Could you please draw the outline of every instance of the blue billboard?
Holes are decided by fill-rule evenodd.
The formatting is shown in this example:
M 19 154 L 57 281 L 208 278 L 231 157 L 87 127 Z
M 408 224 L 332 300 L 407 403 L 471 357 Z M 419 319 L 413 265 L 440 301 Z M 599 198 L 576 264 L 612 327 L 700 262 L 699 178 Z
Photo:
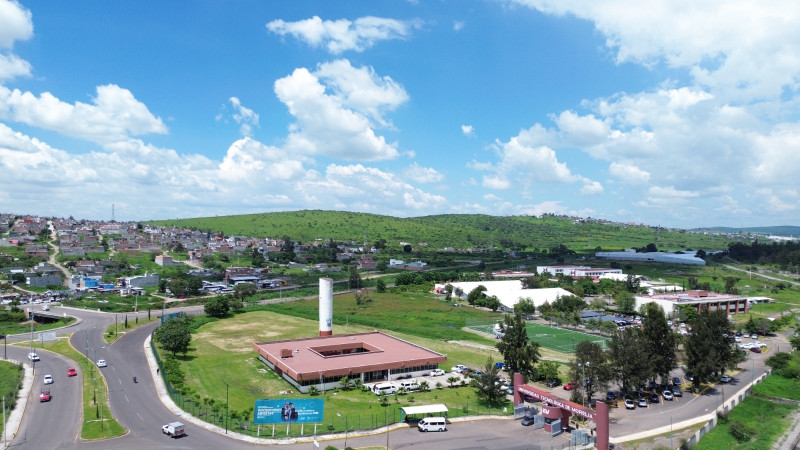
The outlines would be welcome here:
M 319 423 L 323 422 L 324 399 L 273 399 L 269 400 L 256 400 L 254 412 L 254 424 L 297 423 Z

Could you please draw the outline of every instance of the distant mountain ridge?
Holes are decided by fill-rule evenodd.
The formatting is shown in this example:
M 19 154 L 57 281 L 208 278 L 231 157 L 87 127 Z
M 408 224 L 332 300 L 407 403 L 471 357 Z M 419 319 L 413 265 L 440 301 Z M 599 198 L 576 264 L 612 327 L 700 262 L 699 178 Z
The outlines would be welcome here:
M 700 228 L 694 229 L 691 231 L 704 232 L 702 231 L 732 234 L 755 234 L 769 236 L 779 236 L 800 238 L 800 226 L 780 226 L 758 227 L 747 227 L 739 228 L 725 227 L 717 226 L 719 227 Z
M 660 250 L 674 251 L 691 249 L 726 250 L 729 242 L 747 240 L 722 233 L 707 233 L 610 222 L 597 219 L 549 215 L 537 216 L 496 216 L 473 214 L 452 214 L 403 218 L 364 213 L 315 210 L 183 219 L 148 221 L 152 225 L 171 226 L 223 233 L 228 236 L 237 235 L 264 238 L 282 238 L 287 235 L 295 242 L 308 243 L 331 240 L 369 246 L 383 239 L 387 246 L 396 248 L 406 243 L 415 248 L 430 250 L 450 249 L 457 250 L 476 250 L 495 249 L 527 251 L 548 250 L 563 245 L 570 250 L 587 255 L 597 250 L 611 251 L 632 248 L 643 248 L 652 243 Z

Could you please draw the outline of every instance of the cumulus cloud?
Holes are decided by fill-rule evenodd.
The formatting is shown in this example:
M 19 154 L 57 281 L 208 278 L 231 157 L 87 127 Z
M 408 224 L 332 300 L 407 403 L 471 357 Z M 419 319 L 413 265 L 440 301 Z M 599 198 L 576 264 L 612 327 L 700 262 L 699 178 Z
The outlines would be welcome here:
M 461 129 L 462 133 L 463 134 L 468 137 L 473 137 L 475 136 L 474 127 L 471 125 L 461 125 Z
M 690 7 L 681 2 L 644 2 L 633 0 L 615 0 L 600 2 L 587 2 L 580 0 L 509 0 L 513 3 L 524 5 L 552 15 L 570 15 L 592 22 L 598 31 L 606 37 L 606 47 L 614 51 L 618 62 L 632 62 L 647 65 L 663 62 L 674 68 L 687 69 L 696 82 L 729 99 L 741 101 L 780 97 L 785 87 L 796 89 L 800 68 L 800 27 L 796 26 L 800 13 L 800 3 L 790 0 L 780 0 L 770 3 L 769 7 L 746 0 L 729 1 L 722 3 L 711 0 L 693 1 Z
M 32 68 L 29 62 L 13 54 L 7 55 L 0 53 L 0 81 L 13 79 L 19 77 L 26 76 L 30 76 Z
M 436 183 L 441 181 L 444 179 L 444 175 L 432 168 L 428 167 L 423 167 L 415 163 L 403 170 L 403 175 L 407 178 L 417 183 Z
M 275 91 L 278 97 L 287 107 L 296 120 L 290 127 L 290 133 L 287 139 L 287 147 L 293 151 L 310 154 L 320 154 L 344 159 L 369 161 L 391 159 L 399 156 L 396 145 L 387 143 L 384 137 L 376 135 L 373 126 L 389 124 L 383 117 L 383 113 L 394 109 L 406 101 L 408 97 L 403 88 L 388 77 L 378 77 L 371 68 L 355 68 L 347 61 L 341 60 L 319 65 L 318 71 L 312 72 L 304 68 L 297 69 L 290 75 L 275 81 Z
M 31 12 L 15 1 L 11 0 L 0 0 L 0 48 L 4 48 L 8 49 L 12 48 L 15 41 L 30 39 L 33 35 L 33 25 Z
M 233 119 L 240 124 L 240 133 L 244 136 L 248 137 L 252 135 L 252 127 L 254 126 L 258 127 L 259 123 L 259 115 L 252 110 L 243 106 L 237 97 L 231 97 L 229 100 L 234 109 Z
M 454 31 L 458 31 L 462 30 L 465 26 L 466 25 L 464 21 L 454 21 L 453 24 L 453 29 Z
M 289 35 L 301 40 L 313 47 L 325 46 L 330 53 L 339 54 L 345 51 L 352 51 L 361 52 L 381 41 L 393 39 L 407 39 L 414 30 L 421 27 L 421 22 L 417 20 L 405 21 L 376 17 L 362 17 L 352 21 L 346 19 L 332 20 L 322 20 L 318 15 L 311 18 L 294 22 L 288 22 L 281 20 L 273 20 L 266 25 L 268 30 L 281 36 Z
M 55 131 L 64 135 L 92 141 L 102 144 L 126 139 L 130 136 L 149 134 L 163 134 L 168 131 L 162 120 L 151 113 L 145 105 L 136 99 L 130 91 L 113 85 L 97 86 L 93 104 L 78 102 L 71 104 L 62 101 L 47 91 L 37 96 L 30 92 L 10 89 L 0 85 L 0 118 Z
M 609 167 L 609 173 L 623 182 L 635 184 L 640 183 L 645 183 L 649 180 L 650 176 L 648 172 L 631 165 L 612 162 Z

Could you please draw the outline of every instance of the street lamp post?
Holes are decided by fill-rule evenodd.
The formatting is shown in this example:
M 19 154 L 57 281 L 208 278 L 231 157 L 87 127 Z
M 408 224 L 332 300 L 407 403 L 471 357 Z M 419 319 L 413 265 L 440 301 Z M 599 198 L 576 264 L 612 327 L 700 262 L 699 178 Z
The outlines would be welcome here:
M 229 395 L 229 386 L 227 382 L 224 382 L 226 386 L 226 407 L 225 428 L 225 432 L 227 435 L 228 431 L 228 424 L 229 398 L 228 393 Z
M 344 416 L 345 422 L 345 438 L 344 447 L 347 448 L 348 427 L 347 415 Z M 337 413 L 337 416 L 341 417 L 341 413 Z M 387 434 L 388 432 L 388 427 L 387 429 Z

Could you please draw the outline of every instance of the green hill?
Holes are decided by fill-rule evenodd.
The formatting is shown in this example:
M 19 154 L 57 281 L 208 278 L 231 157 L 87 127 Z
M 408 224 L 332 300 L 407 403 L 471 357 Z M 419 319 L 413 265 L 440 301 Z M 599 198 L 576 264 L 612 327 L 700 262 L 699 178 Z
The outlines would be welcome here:
M 372 244 L 383 239 L 390 248 L 398 246 L 403 242 L 433 250 L 451 247 L 458 249 L 484 249 L 488 248 L 526 250 L 549 249 L 562 244 L 579 253 L 593 251 L 598 247 L 607 250 L 644 247 L 653 242 L 659 250 L 673 250 L 700 249 L 711 250 L 726 249 L 731 238 L 683 230 L 617 223 L 552 215 L 540 217 L 525 216 L 443 215 L 403 218 L 362 213 L 334 211 L 306 210 L 301 211 L 153 221 L 148 224 L 179 227 L 263 238 L 288 236 L 293 240 L 308 244 L 316 240 Z

